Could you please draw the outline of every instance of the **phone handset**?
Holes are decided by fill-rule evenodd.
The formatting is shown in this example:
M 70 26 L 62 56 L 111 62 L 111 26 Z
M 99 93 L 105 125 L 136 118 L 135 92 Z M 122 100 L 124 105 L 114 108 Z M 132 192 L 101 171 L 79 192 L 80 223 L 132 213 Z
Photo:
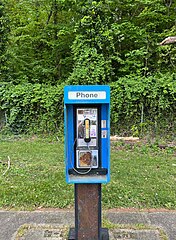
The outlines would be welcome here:
M 89 142 L 91 141 L 90 134 L 90 121 L 87 117 L 84 121 L 84 141 L 88 143 Z

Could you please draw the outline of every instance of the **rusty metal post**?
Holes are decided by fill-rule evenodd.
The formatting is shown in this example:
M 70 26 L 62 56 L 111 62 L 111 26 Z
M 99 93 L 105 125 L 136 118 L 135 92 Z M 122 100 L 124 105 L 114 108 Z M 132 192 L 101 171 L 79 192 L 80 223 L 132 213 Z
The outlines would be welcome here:
M 108 229 L 102 229 L 101 226 L 101 184 L 75 184 L 75 229 L 71 229 L 69 235 L 69 240 L 108 240 L 109 238 Z
M 101 219 L 101 184 L 75 184 L 75 221 L 76 239 L 79 240 L 98 240 L 100 239 Z

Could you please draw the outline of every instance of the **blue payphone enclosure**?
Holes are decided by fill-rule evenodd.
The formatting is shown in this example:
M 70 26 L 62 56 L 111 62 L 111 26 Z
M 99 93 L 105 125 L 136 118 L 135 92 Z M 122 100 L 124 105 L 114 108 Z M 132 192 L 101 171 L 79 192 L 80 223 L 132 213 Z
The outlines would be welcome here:
M 64 87 L 64 123 L 65 145 L 65 158 L 66 180 L 67 183 L 106 183 L 110 181 L 110 87 L 106 85 L 72 85 Z M 86 109 L 94 110 L 98 109 L 99 113 L 99 121 L 97 121 L 97 126 L 95 125 L 91 127 L 92 135 L 93 137 L 93 132 L 99 132 L 99 139 L 93 141 L 97 141 L 97 150 L 92 150 L 85 152 L 95 152 L 94 159 L 98 160 L 98 162 L 93 169 L 90 164 L 90 169 L 86 165 L 86 169 L 77 169 L 76 162 L 82 158 L 78 158 L 79 152 L 84 152 L 82 151 L 76 150 L 76 145 L 78 141 L 77 137 L 78 135 L 76 132 L 77 117 L 77 113 L 81 112 Z M 85 115 L 83 114 L 82 119 Z M 80 148 L 83 149 L 82 145 Z M 93 123 L 96 124 L 94 120 Z

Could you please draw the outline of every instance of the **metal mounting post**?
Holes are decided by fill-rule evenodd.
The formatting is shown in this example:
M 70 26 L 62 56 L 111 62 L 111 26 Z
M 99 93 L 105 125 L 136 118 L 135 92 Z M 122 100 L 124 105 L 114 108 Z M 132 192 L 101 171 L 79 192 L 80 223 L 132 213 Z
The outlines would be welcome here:
M 69 238 L 67 239 L 72 240 L 108 240 L 109 238 L 108 229 L 102 229 L 101 226 L 101 184 L 75 184 L 75 229 L 70 229 Z

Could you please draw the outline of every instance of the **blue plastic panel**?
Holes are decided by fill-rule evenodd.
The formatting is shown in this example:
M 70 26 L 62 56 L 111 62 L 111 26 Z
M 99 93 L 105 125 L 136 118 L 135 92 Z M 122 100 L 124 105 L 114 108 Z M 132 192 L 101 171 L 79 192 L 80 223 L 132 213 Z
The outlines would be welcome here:
M 66 86 L 64 89 L 64 116 L 65 120 L 64 124 L 65 140 L 65 155 L 66 177 L 66 183 L 106 183 L 110 181 L 110 87 L 102 85 L 91 85 L 87 86 L 85 85 L 77 86 Z M 107 169 L 107 175 L 102 175 L 90 174 L 82 175 L 76 174 L 78 175 L 69 174 L 69 170 L 73 169 L 75 161 L 75 127 L 76 129 L 75 122 L 76 124 L 74 109 L 75 104 L 82 107 L 94 107 L 95 105 L 99 107 L 100 111 L 99 130 L 100 128 L 100 143 L 99 150 L 101 161 L 101 168 Z

